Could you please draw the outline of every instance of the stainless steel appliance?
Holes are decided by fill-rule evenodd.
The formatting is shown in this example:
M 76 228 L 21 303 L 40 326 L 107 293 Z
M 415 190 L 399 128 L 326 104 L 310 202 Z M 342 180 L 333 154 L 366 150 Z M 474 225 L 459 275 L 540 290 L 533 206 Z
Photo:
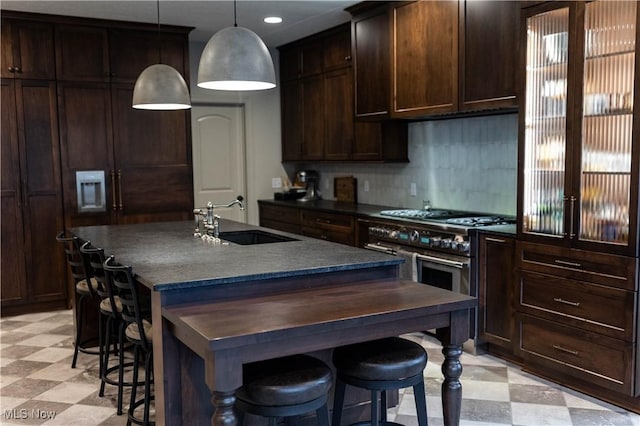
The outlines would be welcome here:
M 515 223 L 515 218 L 459 211 L 434 209 L 424 210 L 402 209 L 382 211 L 377 215 L 381 221 L 367 221 L 368 240 L 364 248 L 402 256 L 415 263 L 413 276 L 418 282 L 478 297 L 475 266 L 476 250 L 476 229 L 483 226 Z M 470 319 L 470 339 L 475 339 L 476 315 L 474 311 Z
M 321 199 L 317 188 L 319 180 L 319 174 L 315 171 L 300 171 L 296 173 L 296 181 L 305 185 L 306 187 L 306 194 L 302 197 L 297 200 L 303 202 L 310 201 Z

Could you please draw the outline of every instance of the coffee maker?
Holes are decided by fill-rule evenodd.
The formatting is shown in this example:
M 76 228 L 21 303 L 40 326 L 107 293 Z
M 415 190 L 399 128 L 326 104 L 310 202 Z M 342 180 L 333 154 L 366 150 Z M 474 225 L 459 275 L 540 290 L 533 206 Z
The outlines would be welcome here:
M 296 177 L 296 181 L 301 183 L 306 186 L 306 194 L 301 198 L 297 200 L 303 202 L 316 200 L 321 198 L 319 192 L 317 188 L 319 180 L 319 175 L 317 171 L 301 171 L 297 172 Z

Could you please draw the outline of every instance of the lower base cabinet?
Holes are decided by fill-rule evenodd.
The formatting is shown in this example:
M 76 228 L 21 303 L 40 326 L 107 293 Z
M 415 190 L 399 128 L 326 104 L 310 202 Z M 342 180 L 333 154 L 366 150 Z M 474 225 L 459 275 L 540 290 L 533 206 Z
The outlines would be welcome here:
M 356 245 L 356 221 L 354 215 L 322 211 L 301 207 L 288 206 L 271 204 L 265 201 L 258 201 L 259 207 L 259 222 L 261 226 L 320 239 L 352 246 Z
M 593 396 L 640 413 L 640 379 L 638 374 L 640 350 L 638 334 L 638 270 L 637 259 L 614 255 L 518 241 L 516 248 L 518 275 L 516 326 L 519 333 L 515 354 L 521 358 L 526 369 Z
M 514 270 L 515 239 L 507 236 L 480 233 L 478 240 L 478 257 L 479 261 L 478 270 L 479 277 L 478 296 L 479 300 L 478 319 L 478 329 L 480 344 L 488 344 L 489 352 L 495 352 L 491 349 L 504 349 L 507 355 L 513 352 L 515 325 L 514 311 L 515 307 L 515 288 L 516 278 Z

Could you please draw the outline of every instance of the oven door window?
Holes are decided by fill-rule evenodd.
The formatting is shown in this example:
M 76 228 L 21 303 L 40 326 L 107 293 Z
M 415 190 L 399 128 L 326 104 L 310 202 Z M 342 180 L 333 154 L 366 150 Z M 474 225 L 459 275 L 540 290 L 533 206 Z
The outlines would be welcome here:
M 469 294 L 468 281 L 468 268 L 464 267 L 460 268 L 451 266 L 443 265 L 432 262 L 422 260 L 418 260 L 417 264 L 418 274 L 418 282 L 430 285 L 458 293 Z

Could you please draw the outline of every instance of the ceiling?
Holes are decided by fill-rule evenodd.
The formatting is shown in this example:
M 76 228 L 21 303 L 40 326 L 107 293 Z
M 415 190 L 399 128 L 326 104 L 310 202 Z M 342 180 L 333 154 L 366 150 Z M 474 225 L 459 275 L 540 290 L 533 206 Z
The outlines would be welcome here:
M 350 21 L 350 14 L 344 11 L 345 8 L 359 2 L 340 0 L 298 0 L 278 1 L 256 0 L 237 0 L 237 24 L 256 32 L 269 47 L 276 47 L 345 22 Z M 157 4 L 155 0 L 116 1 L 94 0 L 71 1 L 65 0 L 50 0 L 46 1 L 28 0 L 0 0 L 0 9 L 30 12 L 147 23 L 157 24 Z M 159 4 L 160 10 L 160 23 L 194 27 L 190 35 L 190 41 L 206 42 L 216 31 L 233 24 L 234 7 L 232 1 L 161 0 Z M 269 14 L 283 17 L 283 24 L 265 24 L 262 19 Z

